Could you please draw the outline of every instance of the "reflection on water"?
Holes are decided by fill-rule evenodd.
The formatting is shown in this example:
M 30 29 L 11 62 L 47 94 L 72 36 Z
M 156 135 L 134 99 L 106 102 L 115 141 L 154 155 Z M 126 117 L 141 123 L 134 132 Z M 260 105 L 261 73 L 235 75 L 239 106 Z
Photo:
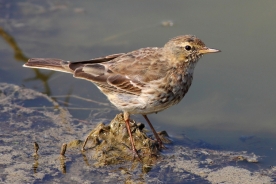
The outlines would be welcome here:
M 14 58 L 19 61 L 27 62 L 28 59 L 21 50 L 18 46 L 16 42 L 13 37 L 6 32 L 1 26 L 0 29 L 0 34 L 2 38 L 7 42 L 5 43 L 8 43 L 14 51 Z
M 28 61 L 28 56 L 27 58 L 17 44 L 13 37 L 9 34 L 2 28 L 0 26 L 0 36 L 10 45 L 14 52 L 14 57 L 16 60 L 21 62 L 24 63 Z M 24 79 L 24 81 L 28 82 L 29 81 L 34 81 L 38 80 L 42 82 L 44 85 L 44 91 L 45 93 L 50 95 L 51 94 L 51 90 L 49 86 L 48 81 L 54 73 L 52 71 L 47 74 L 42 73 L 41 71 L 37 69 L 33 69 L 35 73 L 35 76 L 33 77 Z

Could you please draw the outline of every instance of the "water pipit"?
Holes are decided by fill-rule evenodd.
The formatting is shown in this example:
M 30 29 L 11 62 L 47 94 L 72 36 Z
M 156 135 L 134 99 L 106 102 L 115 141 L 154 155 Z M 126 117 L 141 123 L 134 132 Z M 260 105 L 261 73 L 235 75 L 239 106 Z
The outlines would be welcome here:
M 154 47 L 143 48 L 130 52 L 110 55 L 85 61 L 74 62 L 51 58 L 33 58 L 23 65 L 26 67 L 46 69 L 70 73 L 76 78 L 85 79 L 95 84 L 107 97 L 111 103 L 124 113 L 124 118 L 130 139 L 133 151 L 138 155 L 131 132 L 129 122 L 129 118 L 131 114 L 141 114 L 146 120 L 153 132 L 158 142 L 160 148 L 163 147 L 162 142 L 149 120 L 146 114 L 156 113 L 172 106 L 180 102 L 187 92 L 192 83 L 194 67 L 202 55 L 209 53 L 215 53 L 220 51 L 206 47 L 204 43 L 199 39 L 192 35 L 185 35 L 176 37 L 170 40 L 162 48 Z

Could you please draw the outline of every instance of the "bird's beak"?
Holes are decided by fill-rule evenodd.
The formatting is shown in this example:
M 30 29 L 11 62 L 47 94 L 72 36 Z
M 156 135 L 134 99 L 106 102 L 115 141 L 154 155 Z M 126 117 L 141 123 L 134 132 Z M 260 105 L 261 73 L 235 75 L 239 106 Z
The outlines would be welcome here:
M 206 47 L 203 47 L 203 48 L 199 50 L 200 55 L 201 54 L 206 54 L 211 53 L 222 52 L 219 50 Z

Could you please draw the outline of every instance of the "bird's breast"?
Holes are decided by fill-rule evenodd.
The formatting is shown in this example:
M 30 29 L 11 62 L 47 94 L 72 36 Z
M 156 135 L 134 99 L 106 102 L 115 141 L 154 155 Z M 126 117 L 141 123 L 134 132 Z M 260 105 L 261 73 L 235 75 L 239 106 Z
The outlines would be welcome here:
M 190 86 L 191 86 L 192 80 L 193 78 L 191 73 L 186 73 L 180 72 L 182 73 L 173 73 L 165 80 L 164 80 L 157 85 L 155 86 L 151 86 L 155 89 L 155 93 L 151 94 L 151 98 L 148 98 L 147 105 L 148 109 L 152 112 L 158 112 L 168 108 L 180 102 L 185 95 L 188 91 Z

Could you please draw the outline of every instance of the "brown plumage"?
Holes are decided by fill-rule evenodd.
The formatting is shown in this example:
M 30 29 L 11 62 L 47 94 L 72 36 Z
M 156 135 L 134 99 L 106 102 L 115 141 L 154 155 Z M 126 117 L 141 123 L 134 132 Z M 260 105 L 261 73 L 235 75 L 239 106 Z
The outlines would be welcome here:
M 161 111 L 171 106 L 180 102 L 187 92 L 192 82 L 194 68 L 198 60 L 203 54 L 219 52 L 219 50 L 209 48 L 199 39 L 191 35 L 185 35 L 176 37 L 167 42 L 164 47 L 144 48 L 127 53 L 114 54 L 105 57 L 97 58 L 86 61 L 80 61 L 76 62 L 66 61 L 60 59 L 44 58 L 32 58 L 24 65 L 25 67 L 38 68 L 58 71 L 72 73 L 74 77 L 84 79 L 94 83 L 108 98 L 118 109 L 124 112 L 124 117 L 130 137 L 133 151 L 138 155 L 134 145 L 129 126 L 129 114 L 141 114 L 145 117 L 161 147 L 162 143 L 156 132 L 148 119 L 146 115 L 152 113 Z

